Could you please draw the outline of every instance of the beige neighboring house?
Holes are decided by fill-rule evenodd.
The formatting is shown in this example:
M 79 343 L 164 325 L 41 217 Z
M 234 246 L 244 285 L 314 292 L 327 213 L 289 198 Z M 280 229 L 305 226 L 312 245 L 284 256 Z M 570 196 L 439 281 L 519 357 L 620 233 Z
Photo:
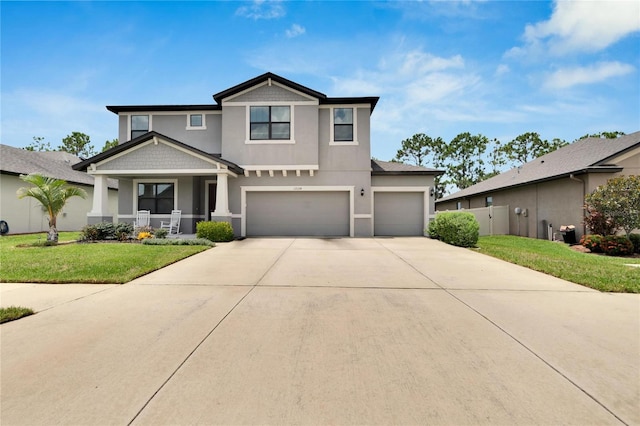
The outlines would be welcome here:
M 487 180 L 436 201 L 436 211 L 464 209 L 472 209 L 490 206 L 509 206 L 509 234 L 525 236 L 533 238 L 549 238 L 550 234 L 562 239 L 558 229 L 564 225 L 575 225 L 577 240 L 587 231 L 583 223 L 583 213 L 584 197 L 610 178 L 621 175 L 640 175 L 640 131 L 614 139 L 588 138 L 576 142 Z
M 74 164 L 79 163 L 82 159 L 66 152 L 35 152 L 0 144 L 0 220 L 7 222 L 10 234 L 41 232 L 49 229 L 48 216 L 38 201 L 30 197 L 18 199 L 16 193 L 19 188 L 31 186 L 18 177 L 23 174 L 38 173 L 46 176 L 64 180 L 71 185 L 83 188 L 87 193 L 87 198 L 73 197 L 68 201 L 62 213 L 58 216 L 57 227 L 59 231 L 74 231 L 79 230 L 87 224 L 87 214 L 91 212 L 93 203 L 93 190 L 94 180 L 93 176 L 71 169 Z M 108 180 L 108 203 L 110 211 L 117 211 L 118 201 L 117 180 Z

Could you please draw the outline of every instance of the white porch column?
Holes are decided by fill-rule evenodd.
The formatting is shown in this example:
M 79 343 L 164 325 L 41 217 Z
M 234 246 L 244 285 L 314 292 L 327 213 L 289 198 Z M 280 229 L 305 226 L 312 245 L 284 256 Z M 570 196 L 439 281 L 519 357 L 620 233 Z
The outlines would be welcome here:
M 88 223 L 95 223 L 105 221 L 112 221 L 113 218 L 109 211 L 108 198 L 108 184 L 106 175 L 93 175 L 94 179 L 93 196 L 93 201 L 92 210 L 87 214 L 88 218 Z
M 226 172 L 222 172 L 217 175 L 216 198 L 216 208 L 214 212 L 213 211 L 213 216 L 230 216 L 231 214 L 229 207 L 228 184 L 228 176 Z

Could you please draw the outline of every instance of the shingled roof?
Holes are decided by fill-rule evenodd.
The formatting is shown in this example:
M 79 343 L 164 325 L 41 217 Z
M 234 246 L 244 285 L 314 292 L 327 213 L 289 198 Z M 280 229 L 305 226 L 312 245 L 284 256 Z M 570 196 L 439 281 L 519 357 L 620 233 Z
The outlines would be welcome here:
M 65 152 L 57 151 L 41 152 L 22 149 L 0 144 L 0 172 L 4 174 L 19 175 L 23 174 L 38 173 L 48 177 L 65 180 L 69 183 L 86 185 L 90 186 L 94 186 L 94 178 L 86 173 L 73 170 L 72 166 L 82 161 L 79 157 Z M 107 185 L 111 188 L 118 189 L 118 184 L 117 180 L 109 179 Z
M 610 163 L 611 159 L 629 151 L 640 147 L 640 131 L 616 139 L 586 138 L 573 143 L 501 174 L 443 198 L 436 202 L 443 202 L 488 193 L 529 184 L 541 182 L 584 173 L 611 172 L 621 171 L 621 167 Z
M 440 175 L 444 173 L 444 171 L 424 167 L 420 166 L 410 165 L 398 162 L 388 162 L 375 159 L 371 159 L 371 163 L 372 175 Z

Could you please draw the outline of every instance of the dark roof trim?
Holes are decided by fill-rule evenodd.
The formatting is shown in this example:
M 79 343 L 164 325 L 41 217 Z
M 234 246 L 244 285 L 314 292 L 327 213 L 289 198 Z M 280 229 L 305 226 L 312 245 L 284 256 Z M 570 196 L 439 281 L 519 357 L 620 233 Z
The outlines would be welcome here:
M 320 104 L 336 105 L 337 104 L 360 104 L 358 103 L 369 104 L 371 107 L 371 111 L 372 113 L 379 100 L 379 97 L 334 97 L 330 98 L 327 98 L 320 100 Z
M 145 105 L 123 106 L 106 106 L 107 110 L 117 114 L 123 112 L 154 112 L 158 111 L 161 112 L 166 111 L 170 112 L 175 111 L 221 111 L 221 106 L 209 104 L 205 105 Z
M 238 174 L 244 173 L 244 169 L 234 163 L 224 159 L 214 154 L 210 154 L 171 138 L 154 131 L 152 131 L 126 142 L 78 163 L 71 167 L 75 170 L 86 171 L 91 164 L 102 161 L 156 137 L 160 138 L 194 153 L 211 159 L 219 163 L 227 165 L 229 169 Z
M 613 173 L 620 172 L 625 168 L 617 166 L 594 166 L 572 172 L 531 181 L 516 184 L 479 192 L 463 196 L 450 198 L 451 195 L 435 201 L 437 202 L 449 202 L 459 200 L 470 199 L 477 196 L 482 196 L 488 194 L 500 192 L 526 186 L 536 184 L 543 183 L 554 180 L 571 177 L 577 175 L 583 175 L 589 173 Z
M 430 175 L 436 176 L 444 174 L 444 171 L 435 170 L 415 171 L 383 171 L 378 170 L 370 172 L 372 176 L 405 176 L 410 175 L 414 176 L 427 175 L 432 176 Z
M 326 95 L 322 93 L 301 85 L 270 72 L 268 72 L 259 76 L 239 84 L 223 91 L 213 95 L 214 100 L 219 104 L 221 104 L 223 99 L 243 91 L 270 79 L 281 84 L 308 95 L 315 98 L 321 99 L 325 99 Z

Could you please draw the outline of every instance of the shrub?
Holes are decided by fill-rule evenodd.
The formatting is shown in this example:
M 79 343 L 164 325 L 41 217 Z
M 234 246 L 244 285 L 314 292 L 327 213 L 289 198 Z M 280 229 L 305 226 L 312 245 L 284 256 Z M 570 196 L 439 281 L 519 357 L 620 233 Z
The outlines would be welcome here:
M 625 236 L 604 236 L 602 243 L 602 249 L 605 254 L 611 256 L 624 256 L 629 255 L 633 253 L 634 248 L 633 244 L 630 239 Z
M 614 235 L 616 231 L 617 226 L 613 219 L 604 215 L 595 209 L 594 207 L 587 204 L 584 206 L 586 213 L 583 223 L 587 226 L 592 234 L 599 235 Z
M 437 227 L 436 221 L 434 220 L 429 222 L 428 228 L 427 230 L 430 237 L 430 238 L 435 239 L 440 239 L 436 229 Z
M 116 230 L 115 225 L 111 222 L 101 222 L 94 225 L 98 232 L 98 240 L 108 240 L 116 238 Z
M 81 234 L 79 240 L 82 241 L 97 241 L 100 234 L 98 230 L 95 226 L 96 225 L 87 225 L 81 229 Z
M 433 227 L 430 226 L 429 231 L 433 230 L 440 240 L 452 245 L 463 247 L 472 247 L 476 245 L 479 237 L 479 224 L 473 214 L 468 212 L 446 212 L 437 215 Z
M 629 238 L 632 243 L 634 247 L 634 252 L 636 253 L 640 253 L 640 234 L 631 234 L 630 233 Z
M 580 244 L 587 248 L 594 253 L 600 253 L 603 251 L 602 248 L 603 236 L 595 234 L 589 234 L 583 236 L 580 241 Z
M 133 224 L 125 222 L 119 222 L 115 227 L 115 238 L 120 241 L 124 241 L 128 240 L 133 233 Z
M 225 242 L 232 241 L 234 237 L 233 229 L 230 223 L 226 222 L 203 221 L 196 224 L 196 234 L 197 238 L 204 238 L 214 242 Z
M 162 239 L 154 238 L 152 239 L 146 239 L 142 240 L 142 244 L 147 245 L 160 245 L 164 246 L 167 245 L 197 245 L 214 247 L 215 243 L 207 239 L 200 238 L 196 239 Z
M 141 240 L 153 238 L 153 234 L 152 234 L 149 232 L 139 232 L 136 239 Z
M 160 239 L 165 239 L 168 233 L 167 229 L 161 228 L 154 230 L 154 237 Z

